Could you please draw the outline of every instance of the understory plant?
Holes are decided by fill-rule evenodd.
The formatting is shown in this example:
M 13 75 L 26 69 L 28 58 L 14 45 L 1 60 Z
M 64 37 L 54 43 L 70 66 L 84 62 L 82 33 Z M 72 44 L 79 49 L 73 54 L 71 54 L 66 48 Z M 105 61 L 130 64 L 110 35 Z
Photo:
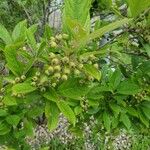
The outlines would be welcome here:
M 35 39 L 35 33 L 37 29 L 37 25 L 27 26 L 27 21 L 18 22 L 11 34 L 3 25 L 0 25 L 0 47 L 1 59 L 4 63 L 3 69 L 0 75 L 0 144 L 4 144 L 11 148 L 20 149 L 31 149 L 26 142 L 26 136 L 33 136 L 33 129 L 36 125 L 41 123 L 42 117 L 42 123 L 46 123 L 50 131 L 54 130 L 57 127 L 60 113 L 66 117 L 70 123 L 69 130 L 77 136 L 82 137 L 83 135 L 84 123 L 88 123 L 92 115 L 95 123 L 94 134 L 101 132 L 101 135 L 116 133 L 123 128 L 127 130 L 147 134 L 149 130 L 150 110 L 150 54 L 149 36 L 150 14 L 146 4 L 144 10 L 143 8 L 135 13 L 134 9 L 138 8 L 129 3 L 130 13 L 132 18 L 123 17 L 117 21 L 101 27 L 90 32 L 90 24 L 89 13 L 91 1 L 80 1 L 79 4 L 82 4 L 82 8 L 86 7 L 85 13 L 82 17 L 79 11 L 77 15 L 73 13 L 68 14 L 67 10 L 74 9 L 80 6 L 66 0 L 63 16 L 64 21 L 63 29 L 60 33 L 54 34 L 50 27 L 46 25 L 44 35 L 39 39 Z M 117 36 L 109 43 L 101 47 L 97 44 L 101 37 L 106 33 L 110 32 L 118 28 L 122 28 L 123 32 Z M 136 38 L 138 46 L 134 41 Z

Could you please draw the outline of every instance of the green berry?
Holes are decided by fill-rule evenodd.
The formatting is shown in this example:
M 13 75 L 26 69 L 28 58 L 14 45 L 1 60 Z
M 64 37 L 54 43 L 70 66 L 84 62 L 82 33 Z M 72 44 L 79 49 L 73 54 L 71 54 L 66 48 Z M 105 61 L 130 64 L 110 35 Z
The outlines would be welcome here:
M 25 74 L 24 76 L 23 74 L 21 77 L 22 80 L 25 80 L 26 78 Z
M 3 94 L 5 92 L 5 88 L 1 88 L 0 90 Z
M 52 48 L 56 48 L 57 47 L 57 43 L 53 41 L 50 43 L 50 44 Z
M 62 57 L 62 62 L 65 63 L 69 63 L 69 58 L 68 57 L 64 57 L 63 59 Z
M 20 82 L 21 79 L 18 77 L 16 77 L 15 80 L 16 83 Z
M 50 74 L 49 70 L 45 70 L 45 74 L 49 76 Z
M 58 65 L 59 64 L 59 60 L 57 58 L 53 58 L 55 59 L 52 59 L 52 64 L 54 65 Z
M 99 65 L 97 63 L 93 65 L 97 70 L 99 67 Z
M 70 62 L 69 64 L 71 68 L 75 68 L 76 64 L 74 62 Z
M 54 68 L 51 66 L 49 66 L 48 69 L 49 72 L 52 73 L 54 72 Z
M 69 73 L 70 75 L 70 69 L 66 68 L 63 70 L 63 73 L 68 75 Z
M 68 76 L 66 75 L 62 75 L 61 79 L 63 80 L 67 80 L 68 78 Z
M 35 75 L 32 79 L 33 81 L 37 81 L 38 79 Z
M 45 86 L 44 88 L 43 86 L 40 90 L 41 92 L 45 92 L 46 90 Z
M 31 82 L 32 87 L 33 86 L 36 86 L 36 82 Z
M 63 39 L 68 40 L 69 39 L 69 35 L 67 34 L 63 34 L 62 37 Z
M 0 101 L 3 100 L 3 96 L 0 96 Z
M 55 37 L 51 37 L 50 39 L 51 41 L 55 41 L 56 40 Z
M 17 94 L 17 97 L 20 98 L 23 96 L 21 94 Z
M 94 79 L 92 76 L 88 76 L 88 79 L 89 81 L 93 81 Z
M 61 71 L 61 67 L 58 65 L 54 67 L 54 70 L 57 71 Z
M 49 56 L 52 60 L 53 57 L 54 59 L 56 55 L 52 52 L 51 53 L 50 51 Z
M 83 64 L 79 64 L 78 67 L 79 69 L 83 69 L 84 64 L 83 66 Z
M 52 83 L 52 86 L 55 87 L 56 87 L 57 84 L 56 83 Z
M 74 74 L 78 76 L 79 75 L 82 73 L 77 69 L 75 69 L 74 72 Z
M 55 73 L 54 76 L 54 78 L 59 79 L 60 79 L 61 75 L 60 73 Z
M 38 76 L 39 77 L 41 73 L 40 72 L 36 72 L 36 76 Z
M 61 34 L 57 35 L 56 34 L 56 39 L 59 40 L 61 40 L 63 38 Z

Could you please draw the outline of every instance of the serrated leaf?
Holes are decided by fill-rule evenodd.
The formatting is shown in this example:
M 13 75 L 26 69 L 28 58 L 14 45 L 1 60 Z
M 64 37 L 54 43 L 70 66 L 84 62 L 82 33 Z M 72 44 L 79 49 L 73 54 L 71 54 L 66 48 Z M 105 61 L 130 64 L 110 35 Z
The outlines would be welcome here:
M 131 95 L 136 94 L 141 91 L 140 87 L 136 84 L 129 80 L 124 80 L 126 81 L 121 82 L 117 89 L 117 93 L 127 95 Z
M 17 126 L 21 118 L 19 116 L 15 115 L 9 115 L 7 118 L 6 116 L 6 120 L 10 125 Z
M 105 111 L 103 114 L 103 118 L 104 126 L 109 133 L 110 131 L 111 123 L 109 114 L 107 114 L 109 113 Z
M 70 107 L 66 102 L 61 100 L 62 101 L 57 102 L 57 105 L 60 110 L 64 115 L 73 125 L 74 127 L 76 123 L 76 117 L 73 111 Z
M 84 69 L 86 73 L 87 73 L 99 81 L 101 78 L 101 72 L 92 65 L 88 64 L 86 64 L 85 66 L 84 64 Z
M 24 93 L 24 94 L 32 92 L 36 90 L 36 87 L 31 86 L 30 83 L 19 83 L 17 84 L 12 87 L 12 91 L 17 94 L 19 94 Z
M 124 124 L 127 129 L 130 129 L 131 125 L 130 119 L 129 119 L 128 115 L 127 115 L 124 113 L 122 113 L 120 117 L 120 121 Z
M 4 26 L 0 24 L 0 39 L 2 39 L 5 43 L 7 45 L 12 43 L 12 39 L 9 33 L 5 27 Z
M 63 96 L 69 98 L 80 100 L 82 96 L 84 96 L 87 92 L 88 94 L 88 92 L 90 88 L 86 85 L 81 85 L 78 80 L 79 79 L 72 79 L 74 78 L 70 79 L 62 83 L 58 88 L 59 93 Z
M 57 102 L 59 98 L 55 90 L 56 89 L 50 88 L 49 87 L 48 91 L 46 91 L 43 95 L 46 99 L 52 101 Z
M 51 131 L 55 129 L 57 127 L 59 119 L 59 114 L 60 112 L 57 106 L 54 102 L 46 102 L 45 110 L 45 114 L 48 121 L 48 124 L 47 122 L 49 130 Z

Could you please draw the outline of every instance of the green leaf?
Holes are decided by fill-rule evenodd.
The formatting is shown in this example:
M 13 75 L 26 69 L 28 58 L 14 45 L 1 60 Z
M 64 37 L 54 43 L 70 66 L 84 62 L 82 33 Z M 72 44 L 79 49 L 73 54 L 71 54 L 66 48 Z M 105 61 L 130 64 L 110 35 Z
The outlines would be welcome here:
M 147 9 L 150 5 L 150 1 L 148 0 L 136 1 L 138 0 L 128 0 L 128 2 L 132 16 L 132 17 L 136 17 L 138 15 L 143 11 Z
M 0 39 L 2 39 L 5 43 L 7 45 L 12 43 L 12 39 L 9 33 L 5 27 L 4 26 L 0 24 Z
M 86 85 L 81 85 L 78 80 L 79 79 L 72 79 L 74 78 L 70 79 L 62 83 L 58 88 L 59 93 L 63 96 L 66 97 L 79 100 L 81 99 L 81 97 L 88 93 L 88 92 L 90 88 Z
M 45 39 L 50 40 L 51 37 L 53 33 L 51 28 L 47 23 L 45 26 L 44 34 L 44 38 L 47 38 Z
M 17 126 L 21 118 L 19 116 L 15 115 L 9 115 L 7 118 L 6 116 L 6 120 L 10 125 Z
M 132 20 L 133 19 L 124 18 L 124 19 L 111 23 L 95 31 L 84 38 L 83 39 L 79 39 L 81 40 L 77 42 L 79 43 L 75 43 L 79 46 L 82 45 L 89 42 L 89 41 L 93 40 L 97 38 L 99 38 L 104 35 L 104 34 L 109 32 L 120 27 L 125 24 Z
M 72 109 L 70 107 L 66 102 L 61 100 L 62 101 L 57 102 L 57 105 L 60 110 L 69 121 L 75 126 L 76 122 L 76 118 L 74 113 Z
M 109 105 L 110 107 L 113 111 L 114 112 L 118 115 L 119 114 L 121 109 L 120 106 L 114 103 L 110 103 Z
M 92 65 L 88 64 L 86 64 L 85 66 L 84 64 L 84 69 L 86 73 L 87 73 L 99 81 L 101 78 L 101 72 Z
M 54 88 L 49 88 L 48 91 L 46 91 L 43 95 L 46 99 L 52 101 L 57 102 L 59 98 Z
M 13 31 L 12 36 L 14 42 L 18 41 L 25 40 L 25 34 L 27 25 L 27 21 L 25 20 L 20 22 L 15 26 L 15 27 Z
M 0 125 L 0 135 L 5 135 L 10 132 L 11 128 L 7 123 L 3 122 L 1 122 Z
M 10 95 L 7 95 L 5 96 L 3 101 L 6 106 L 16 106 L 17 104 L 16 98 Z
M 146 107 L 141 107 L 142 110 L 147 118 L 150 120 L 150 109 Z
M 129 107 L 126 108 L 129 114 L 133 116 L 138 117 L 138 115 L 137 110 L 132 107 L 127 106 Z
M 130 119 L 129 119 L 128 115 L 127 115 L 123 113 L 122 113 L 120 117 L 120 121 L 125 125 L 127 129 L 130 129 L 131 125 Z
M 140 110 L 138 110 L 138 114 L 141 121 L 148 129 L 149 127 L 149 120 L 144 116 L 142 111 Z
M 8 116 L 6 115 L 8 114 L 6 110 L 0 109 L 0 117 Z
M 31 136 L 35 135 L 34 134 L 33 131 L 34 127 L 33 129 L 33 123 L 25 118 L 24 118 L 23 122 L 24 124 L 24 128 L 26 135 Z
M 19 83 L 15 85 L 12 87 L 13 94 L 14 93 L 19 94 L 24 93 L 24 94 L 32 92 L 36 90 L 36 87 L 31 86 L 30 83 Z
M 28 118 L 36 118 L 41 115 L 43 114 L 43 107 L 41 106 L 32 106 L 32 107 L 30 110 L 29 108 L 27 114 Z
M 122 75 L 120 69 L 116 69 L 114 73 L 112 75 L 109 82 L 111 83 L 109 83 L 111 88 L 114 90 L 117 88 L 120 83 Z
M 48 124 L 47 122 L 49 130 L 51 131 L 55 129 L 57 127 L 59 119 L 59 114 L 60 112 L 57 106 L 54 102 L 46 102 L 45 110 L 45 114 L 48 121 Z
M 107 114 L 109 113 L 105 111 L 103 114 L 103 118 L 104 126 L 109 133 L 110 131 L 111 123 L 109 114 Z
M 124 80 L 126 81 L 121 82 L 117 89 L 117 93 L 126 95 L 130 95 L 137 94 L 139 92 L 140 92 L 141 89 L 140 88 L 138 85 L 129 80 Z

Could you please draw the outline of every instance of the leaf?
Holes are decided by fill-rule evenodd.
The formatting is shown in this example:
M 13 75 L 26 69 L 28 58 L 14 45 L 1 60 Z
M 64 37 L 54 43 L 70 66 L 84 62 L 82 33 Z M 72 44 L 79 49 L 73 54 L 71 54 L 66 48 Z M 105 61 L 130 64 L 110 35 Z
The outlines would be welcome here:
M 16 98 L 11 96 L 12 95 L 7 95 L 5 96 L 3 101 L 6 106 L 16 106 L 17 104 Z
M 132 107 L 127 106 L 129 107 L 126 108 L 129 114 L 133 116 L 138 117 L 138 115 L 137 110 Z
M 61 100 L 62 101 L 57 102 L 57 105 L 60 110 L 64 115 L 73 125 L 74 127 L 76 123 L 76 118 L 74 113 L 72 109 L 70 107 L 66 102 Z
M 10 132 L 11 128 L 9 125 L 3 122 L 1 123 L 0 124 L 0 135 L 5 135 Z
M 36 87 L 31 86 L 30 83 L 19 83 L 17 84 L 12 87 L 12 91 L 17 94 L 24 93 L 24 94 L 32 92 L 36 90 Z
M 148 129 L 149 127 L 149 120 L 147 120 L 147 117 L 146 119 L 141 110 L 138 110 L 138 114 L 141 121 Z
M 10 125 L 17 126 L 21 118 L 19 116 L 15 115 L 9 115 L 7 118 L 6 116 L 6 120 Z
M 35 135 L 34 134 L 33 131 L 34 127 L 33 129 L 33 123 L 30 121 L 26 119 L 28 118 L 24 118 L 23 122 L 24 128 L 26 135 L 31 136 Z
M 48 91 L 45 92 L 43 96 L 48 100 L 52 101 L 57 102 L 59 98 L 54 88 L 49 88 Z
M 150 5 L 150 1 L 148 0 L 136 1 L 138 0 L 128 0 L 128 2 L 132 16 L 132 17 L 136 17 L 138 15 L 143 11 L 147 9 Z
M 108 130 L 106 131 L 110 132 L 111 123 L 109 114 L 107 114 L 109 113 L 105 111 L 103 114 L 103 117 L 104 127 Z
M 59 93 L 63 96 L 66 97 L 74 99 L 80 100 L 82 96 L 84 96 L 87 92 L 88 94 L 88 92 L 90 88 L 86 85 L 81 85 L 78 80 L 79 79 L 72 79 L 74 78 L 70 79 L 62 83 L 58 88 Z
M 54 102 L 46 102 L 45 110 L 45 114 L 48 121 L 48 124 L 47 122 L 49 130 L 52 131 L 53 130 L 57 127 L 59 119 L 59 110 L 57 106 Z
M 141 107 L 142 110 L 147 118 L 150 120 L 150 109 L 146 107 Z
M 101 78 L 101 72 L 93 66 L 89 64 L 85 64 L 87 65 L 84 65 L 84 68 L 85 72 L 86 72 L 93 77 L 99 81 Z
M 112 110 L 118 115 L 119 114 L 121 109 L 120 106 L 114 103 L 110 103 L 109 105 Z
M 22 74 L 23 70 L 23 65 L 18 61 L 17 56 L 17 49 L 21 48 L 19 47 L 22 46 L 22 43 L 16 43 L 18 44 L 9 45 L 5 47 L 4 54 L 6 58 L 7 63 L 7 67 L 11 70 L 14 75 L 18 76 Z
M 137 94 L 139 92 L 140 92 L 141 89 L 140 88 L 138 85 L 129 80 L 123 80 L 125 81 L 121 82 L 117 89 L 117 93 L 126 95 L 130 95 Z
M 111 82 L 109 84 L 112 89 L 115 90 L 118 86 L 120 83 L 122 75 L 120 69 L 116 69 L 114 73 L 112 75 L 109 82 Z
M 0 24 L 0 39 L 2 39 L 5 43 L 7 45 L 12 43 L 12 39 L 9 33 L 5 27 L 4 26 Z
M 129 119 L 128 115 L 127 115 L 124 113 L 122 113 L 120 117 L 120 121 L 125 125 L 127 129 L 130 129 L 131 125 L 130 119 Z
M 44 34 L 44 38 L 47 38 L 45 39 L 50 40 L 51 37 L 53 33 L 51 28 L 47 23 L 45 26 Z
M 133 19 L 124 18 L 124 19 L 111 23 L 110 24 L 103 27 L 95 31 L 84 38 L 83 39 L 79 39 L 81 40 L 77 42 L 79 43 L 75 43 L 79 46 L 82 45 L 89 42 L 89 41 L 93 40 L 97 38 L 99 38 L 104 35 L 104 34 L 109 32 L 115 29 L 116 29 L 132 20 Z
M 8 116 L 6 115 L 8 114 L 6 110 L 0 109 L 0 117 Z
M 25 32 L 27 28 L 26 29 L 27 25 L 27 21 L 25 20 L 20 22 L 15 26 L 15 27 L 12 34 L 12 38 L 14 42 L 23 40 L 24 42 L 25 38 Z
M 41 115 L 43 114 L 43 107 L 41 106 L 32 106 L 32 107 L 30 110 L 29 108 L 27 114 L 28 118 L 36 118 Z

